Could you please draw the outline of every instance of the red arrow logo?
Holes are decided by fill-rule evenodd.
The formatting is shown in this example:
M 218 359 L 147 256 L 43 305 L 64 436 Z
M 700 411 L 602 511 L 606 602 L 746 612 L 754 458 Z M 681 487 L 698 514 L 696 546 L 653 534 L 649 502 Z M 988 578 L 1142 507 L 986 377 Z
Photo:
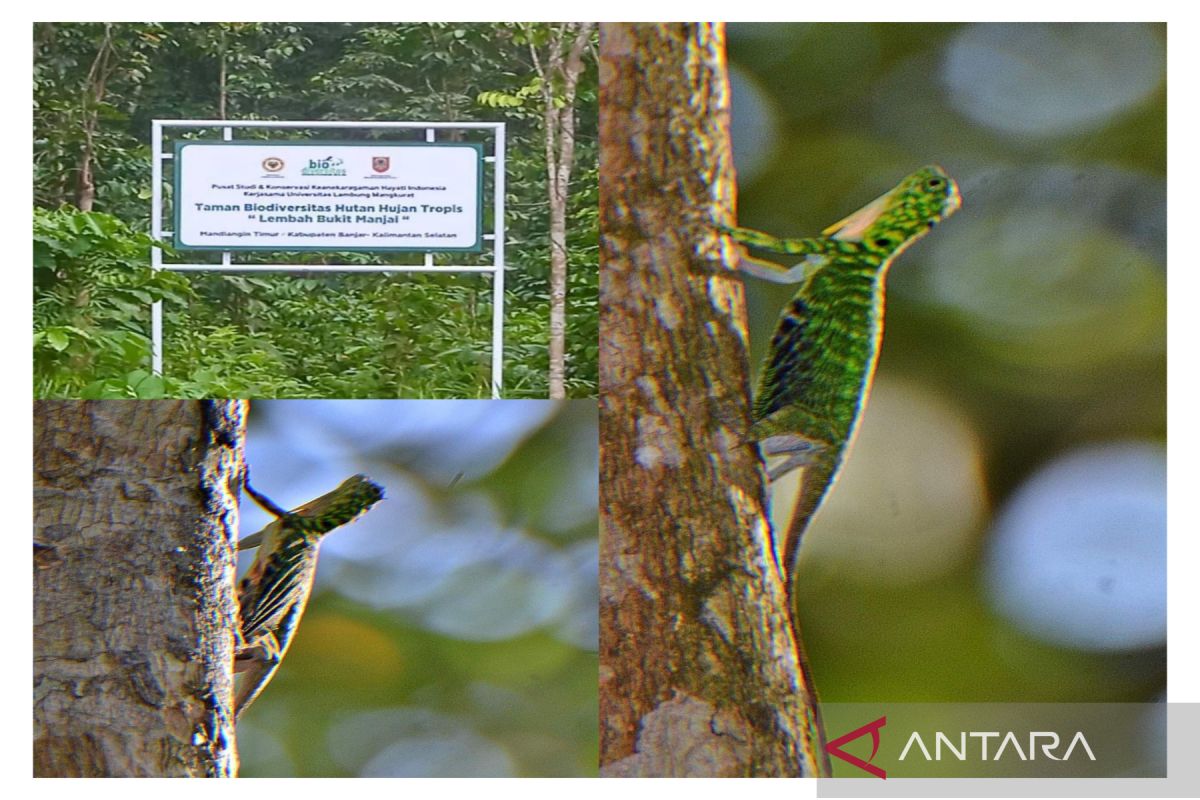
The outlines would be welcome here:
M 826 752 L 881 779 L 886 779 L 886 771 L 870 763 L 877 753 L 880 745 L 880 738 L 879 729 L 886 725 L 886 715 L 834 740 L 827 743 Z M 865 761 L 851 754 L 844 752 L 840 747 L 860 737 L 869 732 L 872 736 L 873 748 L 870 757 Z

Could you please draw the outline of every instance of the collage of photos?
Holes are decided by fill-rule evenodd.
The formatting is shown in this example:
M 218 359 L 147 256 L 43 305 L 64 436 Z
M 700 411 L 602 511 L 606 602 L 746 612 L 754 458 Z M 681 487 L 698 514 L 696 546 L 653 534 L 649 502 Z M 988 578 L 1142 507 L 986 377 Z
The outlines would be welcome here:
M 1024 778 L 1014 795 L 1087 796 L 1082 779 L 1126 779 L 1130 796 L 1187 796 L 1200 773 L 1169 758 L 1167 651 L 1167 22 L 994 22 L 37 22 L 33 24 L 33 777 L 486 778 L 821 778 L 816 792 L 886 794 L 894 779 L 923 779 L 920 797 L 976 796 L 995 779 Z M 1171 735 L 1200 737 L 1200 710 L 1171 717 Z

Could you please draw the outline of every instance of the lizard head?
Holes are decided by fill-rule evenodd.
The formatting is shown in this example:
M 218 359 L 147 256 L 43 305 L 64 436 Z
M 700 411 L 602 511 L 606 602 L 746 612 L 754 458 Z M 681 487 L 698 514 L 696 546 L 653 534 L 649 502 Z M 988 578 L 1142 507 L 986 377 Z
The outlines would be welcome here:
M 890 191 L 843 220 L 826 229 L 823 234 L 839 240 L 860 242 L 868 249 L 887 252 L 894 256 L 933 227 L 961 207 L 961 197 L 956 182 L 938 166 L 927 166 L 911 174 Z
M 352 521 L 364 513 L 383 497 L 383 488 L 363 475 L 356 475 L 344 481 L 334 490 L 289 512 L 286 519 L 293 528 L 303 531 L 311 538 L 317 538 Z
M 941 168 L 934 164 L 923 168 L 904 179 L 895 190 L 895 206 L 898 211 L 902 209 L 905 213 L 896 215 L 898 223 L 908 219 L 927 222 L 931 225 L 944 219 L 956 211 L 961 207 L 961 196 L 956 182 Z

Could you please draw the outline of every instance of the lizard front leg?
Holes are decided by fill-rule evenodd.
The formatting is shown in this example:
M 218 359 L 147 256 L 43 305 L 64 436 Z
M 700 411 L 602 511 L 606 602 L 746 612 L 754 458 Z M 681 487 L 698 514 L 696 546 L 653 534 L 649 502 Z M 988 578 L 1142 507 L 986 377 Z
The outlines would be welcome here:
M 747 228 L 718 225 L 718 230 L 728 235 L 736 241 L 751 248 L 782 254 L 817 254 L 822 253 L 824 246 L 821 239 L 811 237 L 795 239 L 776 237 L 761 231 Z
M 819 239 L 781 239 L 753 229 L 718 226 L 719 230 L 728 235 L 744 247 L 739 248 L 737 270 L 752 277 L 778 284 L 801 284 L 807 282 L 812 273 L 828 263 L 828 256 L 821 254 L 824 246 Z M 755 257 L 746 252 L 745 247 L 785 254 L 805 254 L 805 259 L 790 267 L 785 267 L 772 261 Z

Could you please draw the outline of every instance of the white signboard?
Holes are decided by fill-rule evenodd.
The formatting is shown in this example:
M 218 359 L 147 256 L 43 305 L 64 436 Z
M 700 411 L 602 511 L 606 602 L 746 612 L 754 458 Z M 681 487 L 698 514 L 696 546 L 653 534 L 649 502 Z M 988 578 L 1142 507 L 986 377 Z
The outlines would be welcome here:
M 216 142 L 175 142 L 175 248 L 183 250 L 481 251 L 482 247 L 482 146 L 474 143 L 434 143 Z

